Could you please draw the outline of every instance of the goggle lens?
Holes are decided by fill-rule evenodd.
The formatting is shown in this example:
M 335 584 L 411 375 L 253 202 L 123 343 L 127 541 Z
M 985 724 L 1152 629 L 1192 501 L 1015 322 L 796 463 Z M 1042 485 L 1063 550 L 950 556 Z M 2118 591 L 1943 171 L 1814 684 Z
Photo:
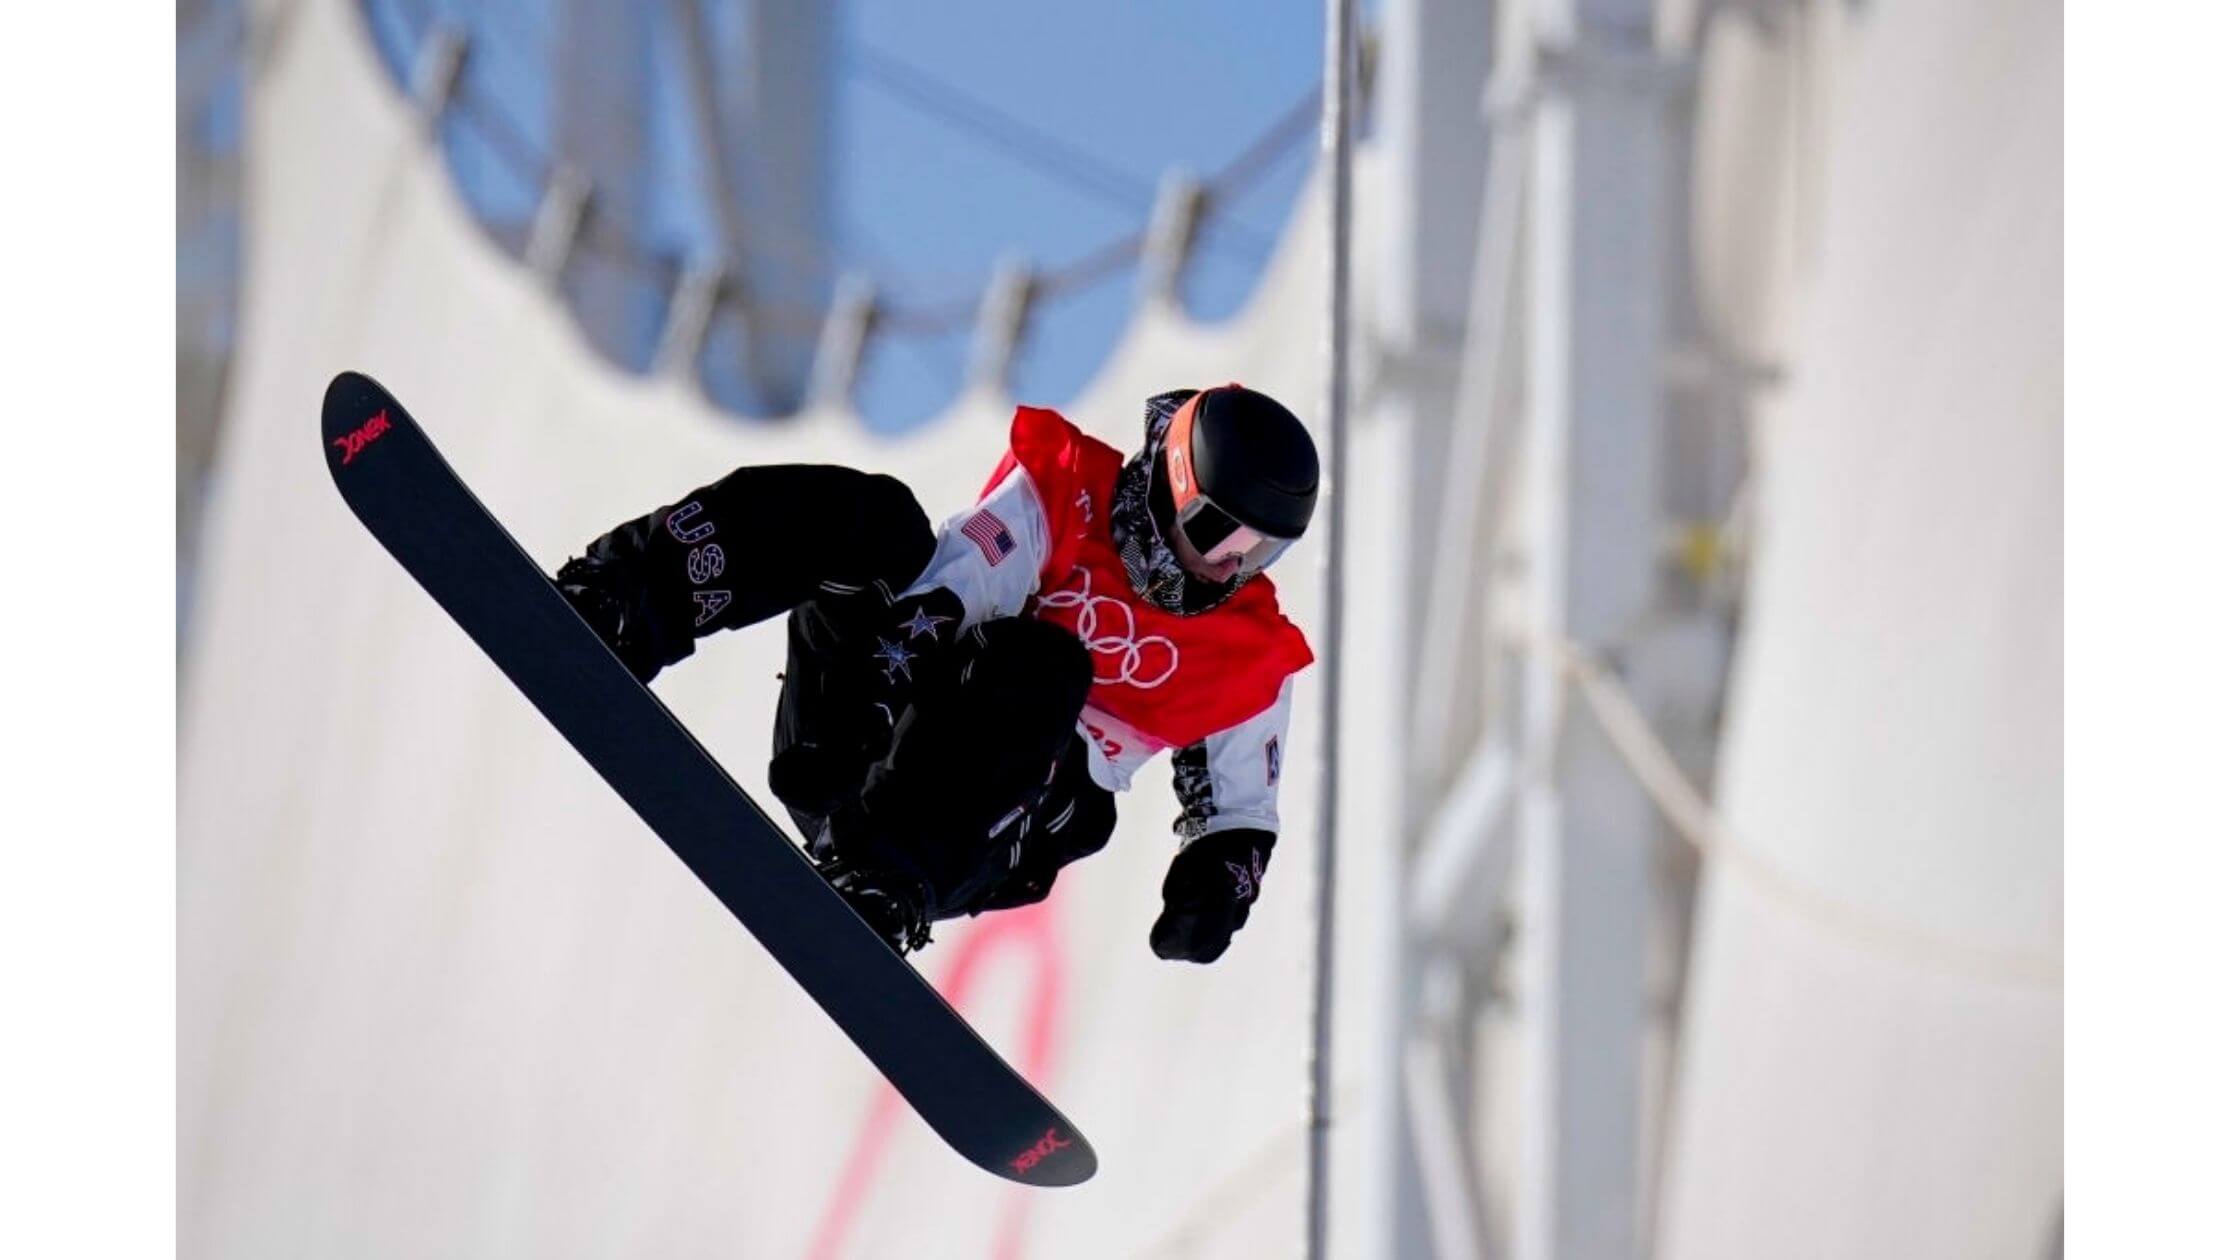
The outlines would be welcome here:
M 1269 566 L 1295 541 L 1266 535 L 1239 522 L 1201 495 L 1186 509 L 1178 513 L 1178 529 L 1184 541 L 1208 563 L 1218 565 L 1235 558 L 1241 571 L 1257 572 Z

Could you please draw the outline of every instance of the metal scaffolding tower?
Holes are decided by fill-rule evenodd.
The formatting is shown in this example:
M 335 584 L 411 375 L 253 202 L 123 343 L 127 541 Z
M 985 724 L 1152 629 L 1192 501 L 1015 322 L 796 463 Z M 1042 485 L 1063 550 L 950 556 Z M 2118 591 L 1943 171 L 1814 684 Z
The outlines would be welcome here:
M 1655 1021 L 1649 981 L 1664 829 L 1649 798 L 1600 728 L 1575 703 L 1573 661 L 1598 661 L 1643 694 L 1716 700 L 1716 680 L 1655 644 L 1693 613 L 1672 598 L 1670 485 L 1700 450 L 1671 442 L 1667 380 L 1677 152 L 1674 104 L 1687 73 L 1656 50 L 1652 0 L 1518 0 L 1500 7 L 1421 0 L 1387 10 L 1388 94 L 1378 101 L 1380 132 L 1391 146 L 1392 217 L 1378 327 L 1377 409 L 1408 429 L 1421 498 L 1409 546 L 1413 681 L 1406 733 L 1405 845 L 1389 890 L 1396 923 L 1383 965 L 1393 993 L 1372 1116 L 1383 1184 L 1372 1195 L 1375 1243 L 1386 1254 L 1625 1260 L 1644 1254 Z

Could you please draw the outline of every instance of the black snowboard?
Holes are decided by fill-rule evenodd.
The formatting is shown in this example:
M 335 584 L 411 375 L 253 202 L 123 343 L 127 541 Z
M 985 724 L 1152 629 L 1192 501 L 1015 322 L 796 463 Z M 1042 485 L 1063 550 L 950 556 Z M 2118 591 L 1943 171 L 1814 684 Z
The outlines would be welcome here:
M 969 1161 L 1001 1177 L 1038 1187 L 1085 1182 L 1097 1169 L 1092 1148 L 1066 1118 L 1022 1079 L 820 879 L 802 853 L 650 692 L 631 676 L 450 467 L 398 401 L 367 376 L 346 372 L 333 380 L 325 397 L 320 436 L 330 471 L 345 501 L 366 527 L 876 1065 L 935 1131 Z

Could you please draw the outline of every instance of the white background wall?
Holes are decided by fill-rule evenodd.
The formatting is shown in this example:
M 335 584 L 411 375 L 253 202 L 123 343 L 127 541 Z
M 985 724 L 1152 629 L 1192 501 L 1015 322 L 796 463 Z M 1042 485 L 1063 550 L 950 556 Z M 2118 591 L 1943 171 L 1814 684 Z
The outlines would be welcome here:
M 1313 780 L 1295 772 L 1267 897 L 1220 967 L 1159 962 L 1144 944 L 1173 840 L 1165 774 L 1144 774 L 1107 852 L 1065 876 L 1047 919 L 1005 915 L 942 930 L 922 968 L 944 976 L 973 931 L 996 933 L 964 1008 L 996 1045 L 1022 1060 L 1037 967 L 1057 976 L 1056 1035 L 1041 1083 L 1098 1145 L 1104 1170 L 1085 1188 L 1029 1197 L 961 1163 L 907 1113 L 882 1131 L 873 1071 L 350 518 L 327 482 L 312 429 L 325 379 L 350 366 L 393 387 L 530 551 L 553 566 L 601 529 L 742 463 L 809 459 L 900 474 L 938 517 L 967 504 L 1001 453 L 1008 409 L 974 398 L 908 441 L 876 443 L 840 414 L 765 429 L 728 422 L 674 388 L 605 372 L 523 271 L 484 246 L 367 53 L 352 4 L 313 0 L 287 24 L 252 110 L 247 333 L 211 518 L 209 561 L 180 734 L 180 1250 L 191 1256 L 511 1254 L 983 1256 L 1015 1237 L 1034 1254 L 1263 1254 L 1299 1230 Z M 1179 384 L 1242 378 L 1310 410 L 1321 378 L 1312 326 L 1322 276 L 1305 226 L 1294 229 L 1250 310 L 1220 329 L 1147 313 L 1069 415 L 1124 448 L 1138 442 L 1141 397 Z M 783 631 L 772 625 L 709 643 L 657 689 L 750 790 L 760 788 Z M 1280 574 L 1285 605 L 1313 632 L 1317 576 L 1311 554 Z M 1294 772 L 1320 756 L 1311 716 L 1301 716 Z M 1296 711 L 1316 713 L 1318 682 L 1308 677 Z M 1341 1071 L 1340 1109 L 1360 1091 Z
M 1666 1257 L 2035 1257 L 2055 1239 L 2062 1192 L 2062 247 L 2060 6 L 2031 0 L 1984 2 L 1815 5 L 1789 15 L 1774 34 L 1728 22 L 1707 65 L 1703 242 L 1714 316 L 1741 346 L 1785 369 L 1758 415 L 1753 569 L 1719 784 L 1719 805 L 1748 861 L 1710 864 L 1699 912 L 1660 1251 Z

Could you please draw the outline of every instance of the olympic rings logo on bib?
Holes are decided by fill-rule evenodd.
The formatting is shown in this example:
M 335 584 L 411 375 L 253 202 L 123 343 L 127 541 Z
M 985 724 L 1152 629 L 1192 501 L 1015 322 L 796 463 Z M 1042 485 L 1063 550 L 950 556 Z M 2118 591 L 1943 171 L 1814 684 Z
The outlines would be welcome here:
M 1037 598 L 1037 606 L 1057 609 L 1076 608 L 1075 633 L 1092 654 L 1093 682 L 1100 685 L 1122 683 L 1142 689 L 1156 688 L 1173 676 L 1180 666 L 1180 650 L 1172 640 L 1158 634 L 1138 638 L 1133 610 L 1124 600 L 1092 593 L 1090 572 L 1077 565 L 1071 573 L 1080 577 L 1080 590 L 1063 589 Z M 1116 672 L 1108 676 L 1102 661 L 1116 660 Z

